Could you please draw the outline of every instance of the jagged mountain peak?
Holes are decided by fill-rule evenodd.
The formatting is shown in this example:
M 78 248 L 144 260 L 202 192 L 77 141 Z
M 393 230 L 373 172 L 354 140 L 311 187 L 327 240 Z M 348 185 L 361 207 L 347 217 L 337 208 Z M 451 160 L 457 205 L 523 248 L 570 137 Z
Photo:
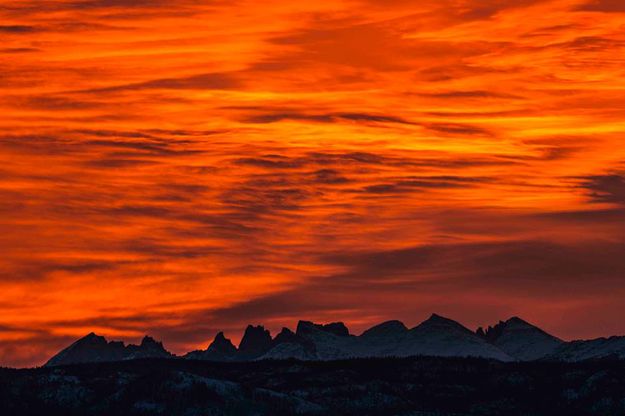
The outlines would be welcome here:
M 336 322 L 325 324 L 317 324 L 310 321 L 306 321 L 300 320 L 297 325 L 296 334 L 301 336 L 304 335 L 309 334 L 315 330 L 317 330 L 336 335 L 337 336 L 350 336 L 349 331 L 343 322 Z
M 232 344 L 231 343 L 230 339 L 226 338 L 224 333 L 223 331 L 219 331 L 214 337 L 212 342 L 209 346 L 210 348 L 210 345 L 219 345 L 228 343 Z
M 441 323 L 450 323 L 457 324 L 457 322 L 451 319 L 435 313 L 430 314 L 432 315 L 424 322 Z
M 94 332 L 90 332 L 90 333 L 79 339 L 74 343 L 91 343 L 106 344 L 107 342 L 106 338 L 103 336 L 98 335 Z
M 297 342 L 299 337 L 292 331 L 289 328 L 283 327 L 281 331 L 273 340 L 273 344 L 276 345 L 282 343 L 284 343 Z
M 517 316 L 513 316 L 506 321 L 507 324 L 518 324 L 522 325 L 535 326 L 528 323 L 528 322 Z
M 223 331 L 219 331 L 215 336 L 214 341 L 218 341 L 225 340 L 227 339 Z
M 140 344 L 140 346 L 144 347 L 151 346 L 161 346 L 162 348 L 162 342 L 158 342 L 152 337 L 147 335 L 145 336 L 144 336 Z
M 489 326 L 485 331 L 480 327 L 477 332 L 490 342 L 494 342 L 508 332 L 513 331 L 532 331 L 537 333 L 541 333 L 548 337 L 558 339 L 536 326 L 517 316 L 513 316 L 505 321 L 500 321 L 493 326 Z
M 461 324 L 456 321 L 437 314 L 433 313 L 429 318 L 421 323 L 411 330 L 412 331 L 423 329 L 453 329 L 465 331 L 472 332 Z
M 220 331 L 215 336 L 213 340 L 205 350 L 198 350 L 187 353 L 184 357 L 190 359 L 195 359 L 219 361 L 229 361 L 233 359 L 237 353 L 237 349 L 233 344 L 230 339 L 226 338 L 224 332 Z
M 252 326 L 254 325 L 248 325 L 239 345 L 238 351 L 244 358 L 253 358 L 261 356 L 271 348 L 272 344 L 272 338 L 269 330 L 265 329 L 263 325 Z
M 162 343 L 156 341 L 151 337 L 147 336 L 143 338 L 140 345 L 135 345 L 131 344 L 126 346 L 123 341 L 107 341 L 105 337 L 97 335 L 91 332 L 58 353 L 47 362 L 45 366 L 52 366 L 63 365 L 87 362 L 105 362 L 116 361 L 139 358 L 162 357 L 170 357 L 173 355 L 164 348 Z
M 125 347 L 130 350 L 135 350 L 135 355 L 144 356 L 167 356 L 171 355 L 165 348 L 161 341 L 157 341 L 152 337 L 146 335 L 142 340 L 139 346 L 131 345 Z
M 412 329 L 408 329 L 401 321 L 392 320 L 381 323 L 366 330 L 359 336 L 350 335 L 348 328 L 341 322 L 321 324 L 303 320 L 298 322 L 296 332 L 285 327 L 272 339 L 270 331 L 261 325 L 247 325 L 238 349 L 222 332 L 218 332 L 206 350 L 199 350 L 188 353 L 185 358 L 221 361 L 247 361 L 266 358 L 271 359 L 296 358 L 306 360 L 328 360 L 358 357 L 407 356 L 421 355 L 462 357 L 467 356 L 480 357 L 508 361 L 512 359 L 531 360 L 553 355 L 556 348 L 562 345 L 562 341 L 519 317 L 515 316 L 490 327 L 473 332 L 456 321 L 438 314 L 433 315 Z M 150 336 L 145 336 L 139 345 L 125 345 L 120 341 L 110 341 L 92 332 L 75 342 L 51 359 L 48 365 L 58 365 L 82 362 L 96 362 L 155 357 L 171 357 L 161 343 Z M 602 349 L 612 351 L 621 348 L 620 341 Z M 597 349 L 597 342 L 588 346 Z
M 270 331 L 266 329 L 263 325 L 248 325 L 245 330 L 244 335 L 241 341 L 242 345 L 247 339 L 262 338 L 267 338 L 267 337 L 271 338 Z
M 220 331 L 215 335 L 214 339 L 207 349 L 211 351 L 218 351 L 224 353 L 232 353 L 232 354 L 236 353 L 237 349 L 233 344 L 230 339 L 226 338 L 224 332 Z
M 564 342 L 532 324 L 516 316 L 504 321 L 499 321 L 496 325 L 488 327 L 485 331 L 479 327 L 476 334 L 490 343 L 496 346 L 508 354 L 520 360 L 532 360 L 540 358 L 552 353 Z

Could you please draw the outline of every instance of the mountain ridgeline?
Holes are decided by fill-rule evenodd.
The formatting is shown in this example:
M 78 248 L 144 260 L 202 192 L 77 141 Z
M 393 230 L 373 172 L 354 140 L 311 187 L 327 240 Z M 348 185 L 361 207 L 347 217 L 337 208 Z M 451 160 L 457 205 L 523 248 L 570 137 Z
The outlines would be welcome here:
M 469 357 L 491 359 L 504 362 L 545 360 L 550 361 L 578 361 L 607 358 L 625 359 L 625 337 L 600 338 L 594 340 L 565 342 L 516 316 L 486 329 L 479 328 L 474 332 L 453 320 L 434 314 L 430 318 L 410 330 L 401 321 L 388 321 L 372 327 L 358 336 L 352 335 L 343 323 L 318 324 L 307 321 L 299 321 L 295 333 L 286 327 L 274 337 L 262 326 L 249 325 L 237 347 L 220 331 L 206 349 L 189 352 L 180 358 L 166 351 L 162 344 L 149 337 L 145 337 L 140 345 L 126 345 L 117 341 L 108 342 L 105 338 L 92 333 L 70 345 L 49 360 L 45 366 L 58 366 L 72 364 L 122 361 L 143 358 L 172 358 L 221 362 L 240 362 L 262 360 L 278 360 L 293 359 L 311 361 L 326 361 L 359 358 L 404 357 L 428 356 L 437 357 Z

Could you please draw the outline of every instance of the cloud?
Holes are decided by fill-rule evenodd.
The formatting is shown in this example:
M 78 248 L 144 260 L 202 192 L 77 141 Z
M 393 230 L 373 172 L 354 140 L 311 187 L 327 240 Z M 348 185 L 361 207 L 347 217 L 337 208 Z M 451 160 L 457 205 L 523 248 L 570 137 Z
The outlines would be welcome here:
M 75 99 L 75 98 L 56 95 L 33 95 L 35 96 L 19 97 L 10 97 L 11 101 L 18 105 L 34 109 L 58 112 L 65 112 L 69 110 L 84 110 L 104 107 L 106 104 L 96 101 Z
M 311 114 L 294 111 L 287 112 L 277 112 L 256 114 L 247 116 L 243 118 L 243 122 L 254 124 L 265 124 L 278 123 L 284 121 L 300 121 L 318 123 L 335 123 L 352 121 L 367 124 L 394 124 L 414 126 L 420 126 L 428 130 L 438 133 L 442 133 L 446 135 L 465 135 L 472 136 L 476 135 L 491 136 L 491 132 L 483 128 L 474 125 L 462 123 L 445 123 L 423 122 L 414 122 L 398 116 L 357 112 L 341 113 L 333 113 Z
M 541 0 L 520 0 L 515 2 L 511 2 L 504 0 L 461 0 L 457 1 L 451 0 L 423 0 L 417 4 L 413 1 L 409 0 L 388 0 L 383 3 L 380 3 L 374 0 L 361 0 L 370 7 L 381 7 L 386 8 L 391 7 L 400 9 L 404 9 L 407 13 L 411 12 L 415 14 L 420 13 L 432 18 L 437 17 L 440 19 L 446 18 L 447 23 L 460 23 L 468 21 L 481 20 L 492 18 L 496 14 L 507 10 L 527 7 L 541 3 Z
M 84 1 L 74 1 L 67 3 L 66 7 L 79 9 L 102 8 L 140 8 L 161 7 L 168 4 L 169 2 L 158 0 L 86 0 Z
M 610 13 L 614 13 L 625 12 L 625 4 L 620 0 L 591 0 L 577 7 L 577 10 L 584 11 L 589 11 Z
M 16 34 L 29 33 L 33 32 L 37 30 L 37 28 L 33 26 L 23 25 L 0 25 L 0 33 Z
M 323 123 L 333 123 L 341 121 L 350 121 L 376 123 L 415 124 L 400 117 L 386 115 L 362 113 L 338 113 L 316 114 L 308 114 L 296 112 L 282 112 L 280 113 L 270 113 L 254 115 L 246 117 L 244 121 L 248 123 L 261 124 L 275 123 L 286 120 L 303 121 Z
M 589 195 L 595 202 L 608 203 L 613 203 L 625 205 L 625 177 L 617 174 L 611 175 L 600 175 L 587 177 L 582 184 L 583 187 L 589 191 Z
M 618 13 L 602 14 L 603 25 L 588 25 L 588 14 L 578 10 L 617 11 L 620 3 L 602 1 L 406 0 L 347 2 L 271 2 L 84 0 L 35 1 L 5 0 L 1 8 L 5 58 L 0 64 L 4 134 L 0 134 L 0 236 L 2 309 L 0 332 L 15 321 L 42 332 L 23 334 L 22 348 L 11 343 L 0 364 L 42 356 L 29 341 L 53 348 L 94 325 L 119 337 L 153 331 L 180 351 L 200 341 L 204 347 L 216 329 L 238 329 L 251 321 L 279 326 L 301 318 L 342 319 L 360 326 L 397 317 L 413 324 L 432 311 L 466 317 L 469 323 L 513 311 L 561 329 L 561 316 L 587 316 L 575 334 L 607 335 L 593 321 L 615 321 L 622 302 L 624 210 L 621 124 L 623 117 L 621 43 L 613 30 L 620 24 Z M 14 332 L 2 332 L 0 354 Z
M 513 99 L 520 99 L 521 97 L 517 95 L 506 93 L 496 92 L 484 90 L 469 90 L 465 91 L 449 91 L 433 93 L 422 93 L 418 95 L 426 97 L 449 99 L 478 98 L 490 98 Z
M 117 85 L 87 90 L 76 91 L 82 93 L 101 93 L 149 90 L 222 90 L 235 89 L 241 86 L 241 80 L 231 73 L 208 73 L 176 78 L 164 78 L 128 84 Z
M 368 251 L 323 255 L 323 261 L 343 268 L 344 272 L 322 277 L 318 276 L 292 289 L 247 301 L 211 312 L 212 319 L 223 322 L 268 321 L 281 316 L 299 317 L 327 315 L 337 317 L 343 314 L 367 316 L 388 308 L 395 313 L 439 310 L 450 306 L 443 299 L 453 300 L 457 308 L 466 310 L 467 306 L 484 298 L 501 298 L 513 302 L 520 301 L 525 304 L 538 304 L 542 302 L 563 303 L 623 290 L 625 271 L 624 244 L 597 241 L 570 245 L 543 241 L 513 241 L 497 243 L 471 243 L 421 246 L 397 250 Z M 491 303 L 491 311 L 498 308 L 497 303 Z
M 29 53 L 33 53 L 41 51 L 39 50 L 41 49 L 33 48 L 2 48 L 4 49 L 0 49 L 0 53 L 7 54 L 14 54 Z
M 333 169 L 321 169 L 311 173 L 313 182 L 324 184 L 343 184 L 351 181 L 345 176 L 338 171 Z
M 491 136 L 493 134 L 485 129 L 473 125 L 457 123 L 430 123 L 425 125 L 427 129 L 434 131 L 438 133 L 448 134 L 455 135 L 466 135 L 470 136 L 477 135 Z
M 474 18 L 479 20 L 483 19 L 490 18 L 496 14 L 509 9 L 529 7 L 536 4 L 540 4 L 541 0 L 523 0 L 512 2 L 505 0 L 488 0 L 484 1 L 464 0 L 463 6 L 458 9 L 463 11 L 459 14 L 464 18 L 473 20 Z
M 477 185 L 484 183 L 493 182 L 492 178 L 463 177 L 457 176 L 434 176 L 428 177 L 424 176 L 422 177 L 406 177 L 399 179 L 392 183 L 370 185 L 365 187 L 361 192 L 372 194 L 395 194 L 407 192 L 413 192 L 417 190 L 444 189 L 457 188 L 464 188 Z
M 235 160 L 234 163 L 241 165 L 246 165 L 264 168 L 269 169 L 288 169 L 299 168 L 304 164 L 304 160 L 298 159 L 294 159 L 282 156 L 276 155 L 269 155 L 264 157 L 258 158 L 243 158 Z
M 0 270 L 4 273 L 4 282 L 15 281 L 13 282 L 39 281 L 46 279 L 57 273 L 76 275 L 87 275 L 100 272 L 113 270 L 121 266 L 124 262 L 109 261 L 81 258 L 77 259 L 67 258 L 59 258 L 55 259 L 31 259 L 27 262 L 0 262 Z
M 578 52 L 601 52 L 612 49 L 620 48 L 625 46 L 625 42 L 607 37 L 595 36 L 582 36 L 569 41 L 553 45 L 549 47 L 566 48 Z
M 119 157 L 106 157 L 86 161 L 82 164 L 87 168 L 102 169 L 120 169 L 127 168 L 125 169 L 137 168 L 143 166 L 157 165 L 162 164 L 161 162 L 137 158 Z

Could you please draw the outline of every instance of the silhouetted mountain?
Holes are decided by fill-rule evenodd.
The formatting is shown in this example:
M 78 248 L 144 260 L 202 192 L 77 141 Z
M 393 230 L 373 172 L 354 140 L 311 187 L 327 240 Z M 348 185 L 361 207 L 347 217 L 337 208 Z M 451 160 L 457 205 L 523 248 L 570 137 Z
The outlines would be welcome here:
M 273 339 L 271 349 L 260 358 L 267 359 L 279 359 L 292 358 L 304 360 L 309 360 L 316 359 L 316 349 L 314 343 L 300 334 L 293 333 L 289 328 L 283 328 L 281 332 Z
M 125 346 L 123 342 L 119 341 L 112 341 L 108 342 L 104 337 L 96 335 L 93 332 L 78 340 L 51 358 L 45 365 L 48 366 L 54 366 L 79 363 L 94 362 L 107 362 L 143 358 L 167 358 L 173 356 L 169 352 L 165 350 L 162 344 L 147 336 L 143 339 L 140 345 L 131 345 Z
M 491 358 L 510 362 L 510 357 L 469 330 L 456 322 L 433 314 L 429 319 L 410 331 L 400 321 L 390 321 L 374 327 L 366 331 L 360 336 L 352 336 L 342 323 L 323 325 L 301 320 L 298 324 L 296 335 L 313 346 L 304 350 L 301 341 L 289 343 L 289 348 L 282 347 L 277 351 L 271 350 L 261 358 L 292 358 L 322 360 L 332 360 L 349 358 L 395 356 L 401 357 L 422 355 L 437 356 L 467 356 Z
M 471 331 L 457 322 L 434 313 L 429 319 L 409 331 L 408 335 L 398 345 L 395 351 L 396 356 L 414 356 L 419 355 L 457 357 L 475 357 L 490 358 L 509 362 L 512 358 Z
M 301 337 L 294 333 L 290 329 L 283 327 L 280 333 L 274 338 L 272 342 L 272 347 L 283 343 L 296 343 L 300 341 Z
M 172 355 L 164 347 L 162 342 L 158 342 L 149 336 L 145 336 L 142 340 L 139 346 L 131 344 L 126 347 L 127 356 L 123 359 L 155 358 L 166 358 Z
M 563 341 L 549 334 L 535 326 L 517 317 L 513 317 L 506 321 L 501 321 L 493 327 L 489 327 L 485 332 L 480 327 L 476 333 L 483 336 L 487 341 L 496 346 L 510 356 L 518 360 L 527 361 L 539 359 L 551 354 L 563 343 Z
M 625 360 L 625 336 L 614 336 L 607 338 L 601 338 L 590 340 L 578 340 L 561 344 L 553 353 L 546 357 L 546 359 L 564 361 L 576 361 L 606 359 L 610 358 L 613 359 Z
M 257 326 L 248 325 L 239 345 L 238 352 L 238 359 L 254 359 L 261 356 L 271 349 L 272 345 L 272 339 L 269 331 L 262 326 L 261 325 Z
M 297 334 L 302 336 L 314 333 L 315 330 L 326 332 L 338 336 L 349 336 L 349 332 L 346 326 L 341 322 L 337 322 L 326 324 L 317 324 L 307 321 L 299 321 L 297 326 L 296 333 Z
M 400 339 L 406 336 L 408 332 L 408 328 L 400 321 L 396 320 L 392 320 L 377 325 L 365 331 L 361 334 L 361 338 L 368 340 L 376 340 Z
M 303 347 L 304 359 L 321 360 L 330 360 L 353 357 L 356 355 L 353 352 L 354 340 L 354 336 L 349 334 L 348 328 L 341 322 L 331 323 L 326 325 L 313 323 L 308 321 L 299 321 L 297 326 L 296 333 L 300 340 L 300 343 Z M 274 351 L 270 351 L 268 358 L 277 356 Z M 285 358 L 300 358 L 295 356 L 290 357 L 282 355 Z
M 190 352 L 184 356 L 184 358 L 193 359 L 199 359 L 215 361 L 227 361 L 234 360 L 237 353 L 237 349 L 230 340 L 225 337 L 223 332 L 219 332 L 215 337 L 213 341 L 206 350 L 199 350 Z
M 298 321 L 296 333 L 285 327 L 273 340 L 269 331 L 262 326 L 247 326 L 238 349 L 220 331 L 206 350 L 192 351 L 182 358 L 213 361 L 250 361 L 266 359 L 292 359 L 322 361 L 372 357 L 401 357 L 424 356 L 455 357 L 477 357 L 505 361 L 529 361 L 541 359 L 559 361 L 576 361 L 609 357 L 625 359 L 625 337 L 604 338 L 587 341 L 564 342 L 518 317 L 514 317 L 490 327 L 486 331 L 481 328 L 474 332 L 455 321 L 433 313 L 430 318 L 410 330 L 401 321 L 387 321 L 365 331 L 359 336 L 352 335 L 342 322 L 319 324 L 308 321 Z M 162 344 L 149 337 L 145 337 L 140 345 L 125 345 L 121 342 L 109 341 L 92 333 L 74 343 L 49 360 L 47 366 L 89 362 L 117 361 L 153 357 L 171 357 Z

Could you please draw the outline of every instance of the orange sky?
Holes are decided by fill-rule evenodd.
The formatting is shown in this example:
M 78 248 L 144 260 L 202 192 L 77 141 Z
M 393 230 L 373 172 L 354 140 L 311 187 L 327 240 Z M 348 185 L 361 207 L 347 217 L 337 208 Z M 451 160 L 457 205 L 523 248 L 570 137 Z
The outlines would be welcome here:
M 625 112 L 625 4 L 620 0 L 387 0 L 317 1 L 63 0 L 3 0 L 0 15 L 0 365 L 39 365 L 59 348 L 90 331 L 130 342 L 149 332 L 176 353 L 204 347 L 219 328 L 236 340 L 247 323 L 264 323 L 274 331 L 301 318 L 322 321 L 343 320 L 356 332 L 385 319 L 400 319 L 412 326 L 434 311 L 475 327 L 517 314 L 566 339 L 625 333 Z

